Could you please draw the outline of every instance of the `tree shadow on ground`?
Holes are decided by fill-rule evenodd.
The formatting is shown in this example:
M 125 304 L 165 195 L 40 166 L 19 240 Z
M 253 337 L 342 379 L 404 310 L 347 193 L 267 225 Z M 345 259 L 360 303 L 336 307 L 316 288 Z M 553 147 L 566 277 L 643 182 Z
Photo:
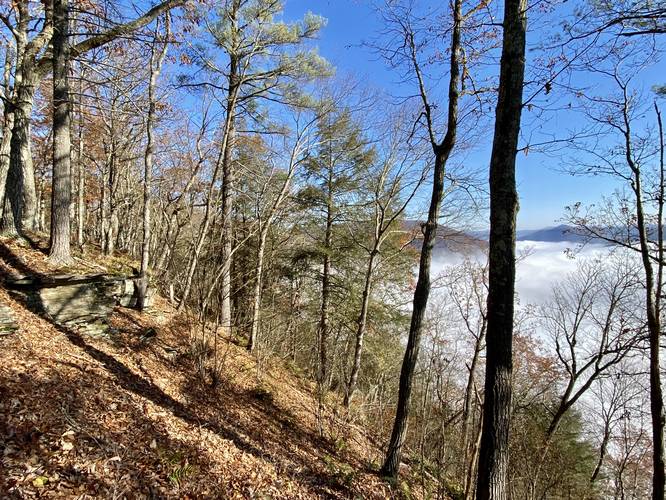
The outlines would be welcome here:
M 47 478 L 39 490 L 52 490 L 61 495 L 75 497 L 85 494 L 103 498 L 120 498 L 127 497 L 162 498 L 189 492 L 188 480 L 209 468 L 208 458 L 198 447 L 169 435 L 163 425 L 147 416 L 140 406 L 118 388 L 106 384 L 101 388 L 98 374 L 72 362 L 37 375 L 22 373 L 15 377 L 4 372 L 0 374 L 0 443 L 4 455 L 0 486 L 5 498 L 21 498 L 37 478 Z
M 110 398 L 127 399 L 127 392 L 151 402 L 194 429 L 204 428 L 222 438 L 232 442 L 237 449 L 256 458 L 273 464 L 278 473 L 298 483 L 317 496 L 344 498 L 353 497 L 354 493 L 349 483 L 334 470 L 321 466 L 316 459 L 335 454 L 334 446 L 297 425 L 297 420 L 285 410 L 254 393 L 227 392 L 216 402 L 218 395 L 204 399 L 196 398 L 186 404 L 172 397 L 150 380 L 150 374 L 144 371 L 145 377 L 136 373 L 116 357 L 105 351 L 103 346 L 75 330 L 49 321 L 71 343 L 100 365 L 95 371 L 103 370 L 110 378 L 118 392 Z M 97 459 L 104 461 L 120 455 L 120 462 L 135 460 L 142 464 L 142 472 L 119 474 L 125 469 L 116 463 L 105 467 L 119 467 L 119 473 L 103 473 L 100 480 L 95 470 L 77 468 L 73 471 L 55 467 L 54 471 L 76 486 L 86 484 L 94 490 L 110 494 L 125 482 L 130 492 L 138 492 L 150 498 L 174 494 L 172 480 L 163 478 L 166 466 L 164 457 L 156 456 L 156 449 L 176 450 L 177 457 L 186 456 L 190 466 L 202 471 L 209 467 L 204 458 L 208 452 L 204 444 L 196 447 L 172 439 L 164 429 L 155 428 L 155 423 L 142 412 L 135 402 L 122 407 L 126 427 L 115 431 L 113 420 L 90 418 L 93 413 L 108 414 L 108 398 L 101 398 L 96 392 L 99 374 L 94 374 L 69 361 L 62 366 L 69 377 L 54 373 L 53 381 L 19 380 L 9 392 L 19 390 L 24 396 L 33 392 L 46 394 L 47 404 L 40 405 L 38 421 L 53 420 L 59 423 L 47 432 L 51 432 L 50 443 L 57 442 L 58 433 L 64 433 L 67 422 L 75 422 L 91 440 L 90 446 L 105 450 L 105 454 Z M 183 379 L 193 382 L 182 394 L 196 394 L 195 374 L 191 366 L 176 365 L 154 352 L 168 370 L 180 371 Z M 3 445 L 12 444 L 19 434 L 7 427 L 9 417 L 3 414 Z M 145 448 L 151 444 L 132 438 L 136 429 L 143 429 L 142 435 L 154 437 L 157 448 Z M 30 458 L 30 447 L 18 447 L 20 459 Z M 10 386 L 7 381 L 1 380 L 0 388 Z M 156 483 L 163 493 L 151 490 Z M 115 456 L 107 457 L 114 449 L 119 451 Z M 222 478 L 221 488 L 229 487 Z M 30 303 L 24 302 L 24 306 L 30 309 Z M 84 407 L 89 403 L 93 405 L 92 409 Z
M 13 269 L 15 272 L 21 275 L 40 278 L 47 276 L 43 273 L 38 272 L 23 261 L 12 249 L 6 242 L 0 240 L 0 259 L 2 259 L 6 265 Z M 7 278 L 6 273 L 0 271 L 1 274 L 6 275 L 3 277 Z

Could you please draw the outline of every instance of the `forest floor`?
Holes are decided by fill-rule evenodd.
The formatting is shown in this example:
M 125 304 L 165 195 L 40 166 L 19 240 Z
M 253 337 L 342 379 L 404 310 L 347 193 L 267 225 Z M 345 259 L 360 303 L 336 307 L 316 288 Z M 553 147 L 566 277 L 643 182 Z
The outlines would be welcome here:
M 3 286 L 4 278 L 14 275 L 46 275 L 58 272 L 46 262 L 45 240 L 19 244 L 16 240 L 0 240 L 0 302 L 10 307 L 20 327 L 15 333 L 0 337 L 0 498 L 395 498 L 405 495 L 406 483 L 396 488 L 374 474 L 382 455 L 361 427 L 340 425 L 340 412 L 327 408 L 319 420 L 313 384 L 295 373 L 278 360 L 271 360 L 259 371 L 256 359 L 232 342 L 219 341 L 220 378 L 215 387 L 198 376 L 196 358 L 192 349 L 193 332 L 199 327 L 158 296 L 152 309 L 144 313 L 119 307 L 112 312 L 108 334 L 94 335 L 58 325 L 35 313 Z M 103 258 L 92 249 L 67 272 L 89 273 L 104 270 L 119 272 L 131 264 L 119 258 Z M 420 498 L 418 487 L 410 487 L 410 498 Z M 326 431 L 323 438 L 319 431 L 321 421 Z

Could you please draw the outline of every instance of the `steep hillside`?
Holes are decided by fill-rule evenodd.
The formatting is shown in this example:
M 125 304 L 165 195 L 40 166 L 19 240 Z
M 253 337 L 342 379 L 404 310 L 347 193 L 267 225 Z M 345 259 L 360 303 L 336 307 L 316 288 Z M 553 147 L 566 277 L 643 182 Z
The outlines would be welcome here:
M 265 360 L 261 370 L 244 349 L 218 338 L 219 382 L 215 385 L 197 375 L 198 355 L 191 339 L 201 327 L 158 297 L 154 308 L 146 314 L 119 307 L 114 310 L 107 330 L 97 334 L 59 326 L 30 310 L 27 305 L 0 285 L 0 302 L 9 306 L 20 329 L 0 338 L 0 497 L 139 498 L 388 498 L 398 494 L 372 472 L 382 455 L 358 426 L 346 431 L 336 412 L 326 411 L 322 419 L 324 431 L 321 437 L 312 384 L 292 373 L 276 360 Z M 1 276 L 53 273 L 38 243 L 32 249 L 7 240 L 0 242 Z M 120 259 L 103 259 L 90 255 L 77 261 L 77 271 L 128 266 Z

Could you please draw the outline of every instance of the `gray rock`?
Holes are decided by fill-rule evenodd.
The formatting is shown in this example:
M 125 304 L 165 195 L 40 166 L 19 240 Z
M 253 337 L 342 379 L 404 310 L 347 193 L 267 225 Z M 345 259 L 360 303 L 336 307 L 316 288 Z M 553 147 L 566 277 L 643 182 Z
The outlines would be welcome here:
M 22 295 L 32 309 L 47 315 L 56 323 L 69 325 L 104 322 L 117 304 L 126 307 L 136 307 L 136 278 L 105 276 L 107 275 L 90 275 L 88 276 L 54 276 L 38 278 L 24 278 L 7 281 L 7 287 Z M 150 307 L 154 294 L 154 289 L 149 289 L 146 306 Z M 0 309 L 0 321 L 4 315 Z

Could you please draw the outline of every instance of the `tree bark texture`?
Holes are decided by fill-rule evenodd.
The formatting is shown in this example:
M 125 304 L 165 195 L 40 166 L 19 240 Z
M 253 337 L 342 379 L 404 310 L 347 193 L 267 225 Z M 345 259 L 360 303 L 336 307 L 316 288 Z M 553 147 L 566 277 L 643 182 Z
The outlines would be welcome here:
M 72 262 L 70 251 L 70 215 L 71 193 L 71 152 L 68 73 L 69 65 L 69 48 L 68 37 L 69 9 L 68 0 L 54 0 L 53 5 L 54 32 L 53 39 L 53 157 L 52 194 L 49 261 L 59 265 L 66 265 Z
M 486 365 L 484 409 L 477 484 L 477 499 L 503 500 L 509 496 L 507 478 L 509 455 L 508 446 L 512 391 L 512 352 L 515 280 L 515 234 L 518 205 L 515 177 L 515 165 L 522 107 L 522 100 L 525 66 L 525 43 L 527 22 L 526 11 L 526 0 L 506 0 L 504 10 L 502 55 L 500 69 L 500 83 L 493 145 L 490 164 L 490 228 L 489 251 L 489 281 L 487 315 L 488 320 L 486 348 L 487 356 Z

